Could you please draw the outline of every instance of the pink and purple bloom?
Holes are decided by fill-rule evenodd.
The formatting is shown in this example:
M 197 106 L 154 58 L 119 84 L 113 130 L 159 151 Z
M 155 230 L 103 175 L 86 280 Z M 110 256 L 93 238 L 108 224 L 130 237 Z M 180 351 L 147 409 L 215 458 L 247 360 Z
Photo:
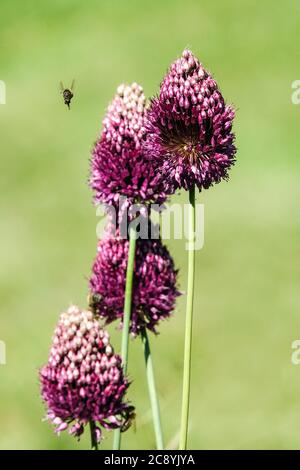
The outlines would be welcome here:
M 206 189 L 215 183 L 219 183 L 223 179 L 228 179 L 228 171 L 235 161 L 236 149 L 234 145 L 234 135 L 232 131 L 232 124 L 235 113 L 231 106 L 226 105 L 223 97 L 215 81 L 190 50 L 184 50 L 181 57 L 172 64 L 161 85 L 159 96 L 153 99 L 147 115 L 147 139 L 144 146 L 148 155 L 161 161 L 161 166 L 167 187 L 167 192 L 172 193 L 179 188 L 190 189 L 195 185 L 201 190 Z
M 136 249 L 130 327 L 131 333 L 135 336 L 145 327 L 156 333 L 156 327 L 161 320 L 169 318 L 175 306 L 175 301 L 179 293 L 176 285 L 177 281 L 177 271 L 174 266 L 173 260 L 167 249 L 162 243 L 160 239 L 154 240 L 148 240 L 138 239 Z M 93 271 L 90 281 L 90 289 L 93 296 L 94 311 L 108 324 L 120 318 L 122 323 L 124 304 L 124 296 L 129 243 L 127 239 L 107 235 L 98 243 L 98 252 L 93 267 Z
M 161 175 L 158 166 L 158 161 L 152 158 L 152 156 L 144 153 L 143 146 L 146 136 L 146 101 L 142 87 L 135 83 L 131 85 L 120 85 L 103 121 L 103 128 L 102 133 L 92 152 L 90 185 L 94 192 L 95 203 L 118 204 L 120 196 L 128 198 L 128 204 L 139 203 L 163 202 L 166 197 L 163 190 Z
M 75 306 L 71 306 L 67 311 L 61 314 L 54 335 L 48 362 L 40 371 L 41 394 L 47 408 L 47 418 L 54 424 L 57 434 L 69 427 L 69 433 L 79 438 L 84 431 L 85 426 L 90 422 L 94 423 L 93 429 L 95 442 L 100 442 L 102 434 L 101 428 L 109 429 L 122 428 L 129 421 L 134 409 L 125 400 L 125 396 L 129 383 L 123 374 L 120 356 L 114 354 L 108 333 L 100 327 L 92 312 L 81 310 Z

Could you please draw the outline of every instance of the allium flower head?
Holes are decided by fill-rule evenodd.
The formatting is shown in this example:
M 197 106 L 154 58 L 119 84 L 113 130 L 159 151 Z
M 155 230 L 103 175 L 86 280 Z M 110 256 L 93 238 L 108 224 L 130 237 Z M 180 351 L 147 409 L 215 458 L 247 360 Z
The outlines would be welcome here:
M 148 115 L 147 129 L 148 133 L 146 147 L 148 154 L 161 160 L 164 174 L 170 193 L 181 187 L 188 190 L 195 184 L 201 190 L 228 178 L 228 170 L 234 163 L 234 158 L 236 151 L 234 144 L 234 135 L 231 130 L 234 116 L 234 111 L 232 107 L 226 105 L 215 81 L 190 50 L 184 50 L 182 56 L 172 64 L 161 85 L 159 97 L 152 100 L 152 102 Z
M 125 394 L 129 384 L 122 371 L 121 358 L 113 352 L 107 332 L 100 328 L 91 311 L 81 311 L 77 306 L 71 306 L 67 311 L 61 314 L 55 332 L 48 362 L 40 371 L 40 377 L 42 397 L 47 407 L 47 417 L 55 426 L 58 433 L 71 425 L 68 432 L 78 437 L 84 432 L 85 425 L 91 421 L 97 424 L 94 437 L 99 443 L 101 436 L 101 426 L 107 429 L 122 427 L 133 412 L 133 408 L 124 401 Z
M 130 330 L 133 335 L 137 335 L 144 326 L 155 333 L 158 322 L 169 317 L 175 306 L 175 301 L 179 293 L 176 286 L 177 274 L 173 261 L 167 249 L 160 240 L 148 240 L 138 239 L 136 249 Z M 125 239 L 106 236 L 98 243 L 98 253 L 94 263 L 92 276 L 90 280 L 90 288 L 93 295 L 95 312 L 105 319 L 107 324 L 119 318 L 122 320 L 124 304 L 124 294 L 129 242 Z
M 142 149 L 145 138 L 146 102 L 142 87 L 135 83 L 131 85 L 120 85 L 103 122 L 103 129 L 100 139 L 96 144 L 92 154 L 90 184 L 95 193 L 95 202 L 118 203 L 120 195 L 126 196 L 131 203 L 161 201 L 166 200 L 162 190 L 160 173 L 157 171 L 158 167 L 155 160 L 150 156 L 145 156 Z

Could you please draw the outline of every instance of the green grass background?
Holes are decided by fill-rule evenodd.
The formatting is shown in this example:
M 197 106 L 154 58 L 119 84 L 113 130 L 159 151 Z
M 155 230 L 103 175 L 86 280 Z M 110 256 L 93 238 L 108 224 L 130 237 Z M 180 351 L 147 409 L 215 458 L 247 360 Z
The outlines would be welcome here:
M 1 254 L 0 271 L 0 337 L 7 345 L 7 366 L 0 365 L 0 447 L 4 449 L 83 449 L 89 447 L 88 434 L 79 444 L 65 432 L 57 438 L 48 423 L 42 422 L 44 409 L 39 396 L 38 369 L 46 360 L 53 329 L 60 311 L 73 302 L 85 306 L 87 279 L 96 248 L 96 216 L 87 182 L 90 150 L 99 132 L 107 104 L 119 83 L 137 81 L 143 85 L 148 97 L 156 92 L 167 67 L 186 46 L 190 46 L 218 81 L 227 100 L 236 106 L 237 163 L 230 180 L 198 196 L 198 202 L 205 203 L 205 246 L 196 256 L 196 289 L 190 432 L 189 447 L 193 449 L 283 449 L 300 448 L 300 368 L 291 364 L 291 342 L 300 337 L 299 304 L 299 137 L 300 107 L 291 103 L 291 82 L 300 78 L 299 22 L 300 6 L 298 1 L 185 0 L 118 1 L 0 0 L 0 78 L 7 84 L 7 104 L 0 107 Z M 166 442 L 174 448 L 180 423 L 181 382 L 184 323 L 184 301 L 182 297 L 172 319 L 161 326 L 159 336 L 152 339 L 158 387 L 161 401 Z M 138 339 L 130 344 L 130 377 L 134 380 L 128 394 L 138 411 L 136 432 L 132 429 L 124 435 L 123 444 L 126 449 L 153 449 L 155 445 L 150 415 L 141 344 Z M 186 254 L 183 241 L 169 241 L 168 245 L 180 270 L 180 286 L 183 291 L 186 285 Z M 74 77 L 76 81 L 76 94 L 70 113 L 64 106 L 58 91 L 59 80 L 69 85 Z M 112 324 L 110 329 L 115 347 L 119 351 L 120 335 Z M 111 435 L 107 433 L 103 448 L 111 448 Z M 181 194 L 181 201 L 187 202 L 187 194 Z

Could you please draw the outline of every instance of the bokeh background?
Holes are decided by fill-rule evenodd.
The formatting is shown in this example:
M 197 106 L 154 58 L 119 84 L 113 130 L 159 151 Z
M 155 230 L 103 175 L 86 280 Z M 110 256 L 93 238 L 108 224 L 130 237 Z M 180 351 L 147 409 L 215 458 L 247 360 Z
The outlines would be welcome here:
M 227 100 L 235 105 L 238 111 L 235 123 L 238 151 L 236 167 L 232 170 L 230 182 L 221 184 L 198 196 L 198 202 L 205 203 L 205 246 L 196 256 L 197 267 L 190 432 L 189 447 L 193 449 L 283 449 L 300 448 L 300 367 L 291 364 L 291 342 L 300 337 L 299 304 L 299 137 L 300 107 L 291 103 L 291 83 L 300 77 L 299 21 L 300 5 L 297 0 L 283 2 L 244 0 L 192 1 L 82 0 L 0 0 L 0 78 L 7 84 L 7 104 L 0 106 L 1 253 L 0 272 L 1 304 L 0 339 L 7 343 L 7 365 L 0 365 L 0 448 L 5 449 L 83 449 L 89 447 L 88 435 L 78 443 L 66 433 L 56 437 L 49 424 L 42 421 L 44 409 L 39 396 L 38 369 L 46 360 L 53 329 L 60 311 L 73 302 L 86 306 L 87 280 L 96 248 L 96 215 L 87 183 L 90 150 L 99 132 L 106 107 L 119 83 L 136 81 L 143 85 L 147 96 L 154 94 L 170 62 L 188 45 L 216 78 Z M 161 400 L 165 438 L 170 448 L 176 448 L 180 421 L 181 383 L 185 300 L 183 296 L 172 319 L 161 326 L 159 336 L 152 339 L 158 387 Z M 137 340 L 130 344 L 130 375 L 133 380 L 129 395 L 139 411 L 136 426 L 124 435 L 123 446 L 128 449 L 153 449 L 155 445 L 148 398 L 141 343 Z M 180 286 L 184 291 L 186 283 L 186 254 L 183 241 L 167 241 L 180 271 Z M 69 85 L 74 77 L 77 82 L 71 112 L 64 105 L 58 90 L 59 80 Z M 120 335 L 113 324 L 110 328 L 117 351 L 120 344 Z M 103 448 L 111 448 L 111 435 L 107 433 Z M 186 193 L 179 199 L 186 203 Z

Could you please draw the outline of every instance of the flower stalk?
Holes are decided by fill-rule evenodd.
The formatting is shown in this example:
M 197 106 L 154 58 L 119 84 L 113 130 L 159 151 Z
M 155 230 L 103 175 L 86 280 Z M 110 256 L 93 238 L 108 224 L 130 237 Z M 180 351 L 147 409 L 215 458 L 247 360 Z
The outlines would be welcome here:
M 191 365 L 192 343 L 193 310 L 194 290 L 195 264 L 195 185 L 189 190 L 189 242 L 188 265 L 187 301 L 186 306 L 186 323 L 185 334 L 184 357 L 183 380 L 182 410 L 181 421 L 180 444 L 180 450 L 186 450 L 187 447 L 188 433 L 189 411 L 190 399 Z
M 149 394 L 151 404 L 153 420 L 155 434 L 156 440 L 156 446 L 157 450 L 163 450 L 164 448 L 163 434 L 161 420 L 159 402 L 158 396 L 155 383 L 154 371 L 152 358 L 149 339 L 146 328 L 141 329 L 141 336 L 144 349 L 144 353 Z
M 94 421 L 90 420 L 90 425 L 91 443 L 91 449 L 94 450 L 98 450 L 98 445 L 96 433 L 96 427 Z
M 124 305 L 124 316 L 123 321 L 122 340 L 121 353 L 123 369 L 123 373 L 126 374 L 127 372 L 128 356 L 129 332 L 132 301 L 133 282 L 134 268 L 135 253 L 136 245 L 136 241 L 137 235 L 135 230 L 131 225 L 129 233 L 129 241 L 128 256 L 126 276 L 125 298 Z M 119 428 L 115 431 L 114 438 L 114 450 L 120 450 L 121 446 L 121 431 Z

